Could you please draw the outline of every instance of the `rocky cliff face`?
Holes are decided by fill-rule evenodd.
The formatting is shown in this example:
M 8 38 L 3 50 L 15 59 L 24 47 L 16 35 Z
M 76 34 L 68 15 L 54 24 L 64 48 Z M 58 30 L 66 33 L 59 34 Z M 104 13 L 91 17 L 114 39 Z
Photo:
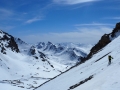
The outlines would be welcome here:
M 117 23 L 115 28 L 113 29 L 112 33 L 110 33 L 112 38 L 116 37 L 116 34 L 120 32 L 120 22 L 118 23 Z
M 118 22 L 112 32 L 108 34 L 104 34 L 95 46 L 93 46 L 91 50 L 90 51 L 90 52 L 86 58 L 82 58 L 81 63 L 82 63 L 89 59 L 100 50 L 108 44 L 115 38 L 120 35 L 120 21 L 119 24 Z
M 14 51 L 18 53 L 19 51 L 18 46 L 15 41 L 14 37 L 10 35 L 9 34 L 4 32 L 1 30 L 0 31 L 0 44 L 1 52 L 4 54 L 6 54 L 6 48 L 10 48 L 13 52 Z
M 91 49 L 89 55 L 88 53 L 87 59 L 91 58 L 92 56 L 93 55 L 103 48 L 104 47 L 109 43 L 111 42 L 110 37 L 109 39 L 109 34 L 104 34 L 96 45 Z

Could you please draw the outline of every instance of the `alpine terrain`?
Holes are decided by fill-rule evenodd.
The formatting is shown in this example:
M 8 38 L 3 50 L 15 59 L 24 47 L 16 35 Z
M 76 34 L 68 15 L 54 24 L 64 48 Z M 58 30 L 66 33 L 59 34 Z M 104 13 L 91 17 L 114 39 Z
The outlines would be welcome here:
M 120 73 L 120 23 L 117 23 L 115 27 L 111 33 L 103 35 L 96 45 L 90 50 L 90 52 L 87 57 L 83 58 L 82 58 L 81 62 L 72 68 L 68 70 L 62 74 L 57 77 L 54 78 L 48 81 L 47 82 L 40 85 L 33 90 L 120 90 L 120 77 L 119 79 Z M 113 57 L 111 65 L 108 65 L 108 55 L 110 55 Z
M 40 42 L 36 44 L 29 44 L 23 41 L 19 38 L 16 38 L 1 30 L 0 31 L 0 73 L 1 71 L 0 78 L 0 90 L 32 90 L 39 86 L 40 85 L 52 79 L 58 75 L 61 74 L 75 65 L 80 62 L 82 58 L 87 57 L 87 55 L 89 52 L 92 46 L 90 45 L 79 44 L 67 43 L 60 43 L 54 44 L 50 42 L 46 43 L 42 42 Z

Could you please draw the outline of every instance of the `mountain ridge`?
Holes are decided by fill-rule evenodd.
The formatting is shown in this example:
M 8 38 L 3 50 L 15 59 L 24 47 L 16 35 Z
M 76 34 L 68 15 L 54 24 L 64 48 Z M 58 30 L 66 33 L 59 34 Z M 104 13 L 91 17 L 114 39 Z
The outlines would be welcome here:
M 118 22 L 115 27 L 112 31 L 112 32 L 108 34 L 104 34 L 95 46 L 92 47 L 89 54 L 88 53 L 87 57 L 83 58 L 81 58 L 81 63 L 82 63 L 89 59 L 100 50 L 110 43 L 113 39 L 114 41 L 114 38 L 118 37 L 120 34 L 120 22 Z M 117 36 L 117 34 L 118 34 L 118 35 Z

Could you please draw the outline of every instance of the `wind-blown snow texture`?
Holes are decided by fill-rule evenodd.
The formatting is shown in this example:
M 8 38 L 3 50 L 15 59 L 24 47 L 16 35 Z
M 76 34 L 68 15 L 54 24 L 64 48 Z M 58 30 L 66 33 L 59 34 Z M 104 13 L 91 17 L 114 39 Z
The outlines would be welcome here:
M 39 44 L 35 45 L 31 45 L 26 43 L 20 39 L 19 38 L 15 38 L 7 33 L 6 33 L 1 30 L 0 33 L 0 73 L 1 71 L 0 78 L 0 90 L 22 90 L 33 89 L 43 83 L 60 74 L 71 67 L 71 66 L 75 65 L 78 60 L 79 57 L 85 57 L 88 52 L 90 50 L 91 46 L 88 47 L 89 50 L 88 51 L 86 46 L 81 47 L 79 46 L 76 47 L 76 45 L 73 47 L 68 47 L 64 45 L 61 46 L 61 44 L 57 45 L 51 44 L 53 43 L 48 42 L 48 44 L 45 44 L 45 46 L 41 48 Z M 74 57 L 71 59 L 71 56 L 73 53 Z M 73 49 L 74 48 L 74 51 Z M 64 54 L 66 55 L 63 55 Z M 73 59 L 75 60 L 72 60 Z
M 96 54 L 94 54 L 92 58 L 88 60 L 84 63 L 80 65 L 79 65 L 65 73 L 54 79 L 47 83 L 46 83 L 40 87 L 39 87 L 35 90 L 120 90 L 120 80 L 119 75 L 120 77 L 120 36 L 119 36 L 115 39 Z M 112 59 L 112 64 L 108 66 L 108 55 L 110 55 L 115 59 Z

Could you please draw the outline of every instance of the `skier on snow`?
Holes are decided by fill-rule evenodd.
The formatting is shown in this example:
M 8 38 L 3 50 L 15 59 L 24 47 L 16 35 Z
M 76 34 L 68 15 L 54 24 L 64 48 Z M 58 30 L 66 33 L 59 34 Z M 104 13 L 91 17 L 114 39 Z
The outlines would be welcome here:
M 110 55 L 108 55 L 108 59 L 109 61 L 108 65 L 112 64 L 111 63 L 111 59 L 112 59 L 114 58 Z

